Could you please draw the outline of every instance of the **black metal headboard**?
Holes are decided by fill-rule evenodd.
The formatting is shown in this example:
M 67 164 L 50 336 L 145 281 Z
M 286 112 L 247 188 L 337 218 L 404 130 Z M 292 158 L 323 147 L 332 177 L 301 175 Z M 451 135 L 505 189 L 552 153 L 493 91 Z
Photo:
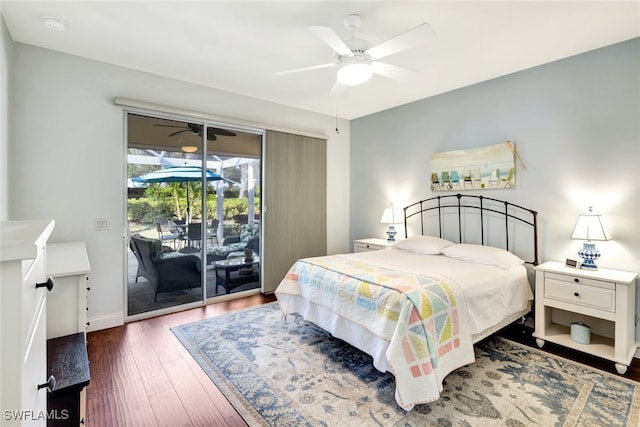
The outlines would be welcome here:
M 482 196 L 455 194 L 434 197 L 414 203 L 404 208 L 404 215 L 405 237 L 408 237 L 410 229 L 415 230 L 419 226 L 419 234 L 433 234 L 424 231 L 437 229 L 438 236 L 463 243 L 478 243 L 483 245 L 498 246 L 515 253 L 516 243 L 520 243 L 522 233 L 518 231 L 522 227 L 532 233 L 533 244 L 525 237 L 526 250 L 516 253 L 527 262 L 533 265 L 538 265 L 538 245 L 537 212 L 505 201 Z

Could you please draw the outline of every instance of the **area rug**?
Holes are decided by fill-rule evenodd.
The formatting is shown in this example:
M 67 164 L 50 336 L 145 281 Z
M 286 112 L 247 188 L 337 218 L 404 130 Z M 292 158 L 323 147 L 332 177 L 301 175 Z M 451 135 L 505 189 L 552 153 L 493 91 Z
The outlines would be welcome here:
M 172 328 L 172 331 L 250 426 L 533 426 L 637 426 L 640 421 L 640 383 L 598 370 L 498 337 L 493 337 L 476 345 L 476 362 L 453 372 L 446 377 L 441 398 L 430 404 L 417 405 L 411 412 L 403 411 L 394 400 L 394 375 L 377 371 L 372 365 L 371 357 L 297 316 L 288 315 L 285 322 L 276 302 Z

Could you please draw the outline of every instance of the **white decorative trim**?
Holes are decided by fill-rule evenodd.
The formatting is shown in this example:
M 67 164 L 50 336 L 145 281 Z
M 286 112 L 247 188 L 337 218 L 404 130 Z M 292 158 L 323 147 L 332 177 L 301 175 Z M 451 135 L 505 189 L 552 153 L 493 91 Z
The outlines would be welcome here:
M 124 314 L 121 312 L 117 313 L 114 313 L 99 317 L 93 318 L 89 318 L 88 321 L 87 332 L 91 332 L 110 328 L 124 325 Z

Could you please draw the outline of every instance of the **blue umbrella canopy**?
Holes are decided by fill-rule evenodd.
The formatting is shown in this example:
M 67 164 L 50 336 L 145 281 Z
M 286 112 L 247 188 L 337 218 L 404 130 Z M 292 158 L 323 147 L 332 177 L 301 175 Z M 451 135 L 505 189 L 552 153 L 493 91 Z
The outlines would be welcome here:
M 140 176 L 132 178 L 132 182 L 147 183 L 167 183 L 198 182 L 202 180 L 203 170 L 201 167 L 195 166 L 175 166 L 157 170 Z M 226 180 L 219 175 L 207 169 L 205 171 L 207 181 Z M 187 216 L 188 218 L 190 213 L 189 198 L 189 188 L 187 185 Z
M 160 183 L 165 182 L 169 183 L 174 182 L 188 182 L 201 181 L 203 171 L 201 167 L 195 166 L 175 166 L 150 172 L 141 176 L 132 178 L 132 182 L 147 183 Z M 207 181 L 224 180 L 221 176 L 207 169 L 205 171 Z

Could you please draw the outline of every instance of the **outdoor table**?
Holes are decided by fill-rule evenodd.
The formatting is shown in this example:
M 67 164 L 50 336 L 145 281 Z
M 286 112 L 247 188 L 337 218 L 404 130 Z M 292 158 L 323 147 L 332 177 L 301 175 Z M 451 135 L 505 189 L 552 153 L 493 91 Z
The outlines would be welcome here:
M 216 286 L 222 286 L 228 295 L 235 288 L 248 283 L 259 281 L 260 274 L 259 267 L 259 256 L 254 256 L 250 261 L 243 257 L 234 258 L 212 262 L 215 270 Z

